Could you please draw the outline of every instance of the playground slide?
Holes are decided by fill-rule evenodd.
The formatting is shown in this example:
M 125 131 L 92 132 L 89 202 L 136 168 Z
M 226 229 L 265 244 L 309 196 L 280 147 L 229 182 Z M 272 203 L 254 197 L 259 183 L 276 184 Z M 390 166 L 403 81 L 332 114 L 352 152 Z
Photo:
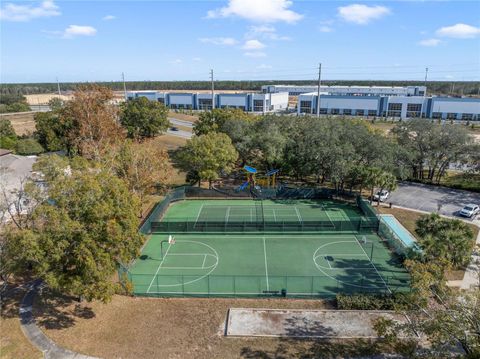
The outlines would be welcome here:
M 238 188 L 239 191 L 243 190 L 248 186 L 249 182 L 250 181 L 248 181 L 244 182 L 242 185 L 241 184 Z

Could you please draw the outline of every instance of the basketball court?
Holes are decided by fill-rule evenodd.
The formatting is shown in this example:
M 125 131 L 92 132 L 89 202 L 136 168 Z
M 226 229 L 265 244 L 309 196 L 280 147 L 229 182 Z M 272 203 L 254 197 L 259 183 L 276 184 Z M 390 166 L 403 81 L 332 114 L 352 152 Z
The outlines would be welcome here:
M 175 243 L 168 243 L 168 234 L 154 234 L 129 272 L 136 294 L 155 296 L 187 295 L 192 296 L 252 296 L 283 295 L 294 296 L 332 296 L 336 293 L 367 292 L 386 293 L 408 289 L 409 278 L 407 273 L 399 264 L 392 260 L 391 254 L 376 235 L 268 235 L 259 236 L 255 235 L 203 235 L 199 234 L 175 235 Z

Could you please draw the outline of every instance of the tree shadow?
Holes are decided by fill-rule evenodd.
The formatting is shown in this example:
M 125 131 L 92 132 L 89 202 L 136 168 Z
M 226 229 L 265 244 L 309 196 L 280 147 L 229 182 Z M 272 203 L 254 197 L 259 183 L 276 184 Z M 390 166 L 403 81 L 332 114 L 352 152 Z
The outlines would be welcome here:
M 44 289 L 35 299 L 33 310 L 34 317 L 38 325 L 47 329 L 56 329 L 58 330 L 71 327 L 75 324 L 78 319 L 90 319 L 95 317 L 95 314 L 91 307 L 86 303 L 80 303 L 77 298 L 71 296 L 63 295 L 47 289 Z

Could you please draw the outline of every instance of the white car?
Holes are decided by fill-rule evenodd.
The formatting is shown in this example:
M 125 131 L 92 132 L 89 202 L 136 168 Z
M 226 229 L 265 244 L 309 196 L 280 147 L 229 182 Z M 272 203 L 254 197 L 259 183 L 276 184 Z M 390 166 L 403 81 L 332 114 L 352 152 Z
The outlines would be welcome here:
M 389 191 L 385 190 L 384 190 L 377 192 L 374 196 L 374 200 L 378 201 L 383 202 L 387 200 L 390 194 Z
M 467 204 L 469 205 L 464 206 L 464 208 L 458 213 L 462 216 L 470 218 L 480 213 L 480 207 L 477 205 L 471 204 Z

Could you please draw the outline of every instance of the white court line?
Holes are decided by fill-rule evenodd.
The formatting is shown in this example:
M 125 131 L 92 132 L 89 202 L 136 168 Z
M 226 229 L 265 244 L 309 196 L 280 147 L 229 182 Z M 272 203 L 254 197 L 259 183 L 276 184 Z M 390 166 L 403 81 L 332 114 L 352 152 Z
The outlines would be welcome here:
M 356 236 L 354 236 L 355 240 L 365 254 L 365 255 L 370 262 L 373 267 L 375 270 L 377 274 L 380 278 L 389 292 L 390 293 L 392 293 L 388 286 L 387 285 L 383 278 L 378 271 L 376 267 L 369 257 L 368 256 L 364 249 L 358 240 Z
M 252 208 L 250 208 L 250 222 L 253 222 Z
M 266 249 L 265 237 L 261 237 L 263 238 L 264 252 L 265 263 L 266 279 L 267 291 L 269 291 L 269 287 L 268 274 L 267 260 Z
M 227 209 L 226 214 L 225 221 L 228 225 L 230 214 L 230 212 L 231 206 L 228 206 Z
M 273 211 L 274 221 L 277 222 L 276 214 L 276 210 L 274 208 Z
M 297 214 L 298 219 L 300 223 L 302 223 L 302 219 L 299 212 L 297 207 L 295 206 L 294 206 L 296 214 Z
M 202 265 L 202 270 L 204 268 L 206 259 L 207 257 L 207 255 L 204 255 L 204 259 Z
M 332 265 L 331 267 L 330 262 L 326 257 L 328 256 L 326 256 L 324 257 L 327 262 L 327 263 L 330 268 L 331 269 L 332 269 Z
M 161 267 L 164 262 L 169 250 L 170 249 L 172 244 L 170 243 L 169 242 L 169 246 L 166 251 L 156 271 L 154 276 L 153 277 L 147 290 L 147 293 L 149 293 L 149 291 L 159 271 Z
M 203 209 L 204 204 L 202 204 L 197 215 L 194 226 L 195 227 L 197 223 L 201 213 Z
M 325 212 L 326 215 L 329 221 L 332 223 L 333 227 L 335 227 L 331 218 L 329 214 L 328 213 L 328 212 L 323 204 L 322 203 L 322 207 Z

